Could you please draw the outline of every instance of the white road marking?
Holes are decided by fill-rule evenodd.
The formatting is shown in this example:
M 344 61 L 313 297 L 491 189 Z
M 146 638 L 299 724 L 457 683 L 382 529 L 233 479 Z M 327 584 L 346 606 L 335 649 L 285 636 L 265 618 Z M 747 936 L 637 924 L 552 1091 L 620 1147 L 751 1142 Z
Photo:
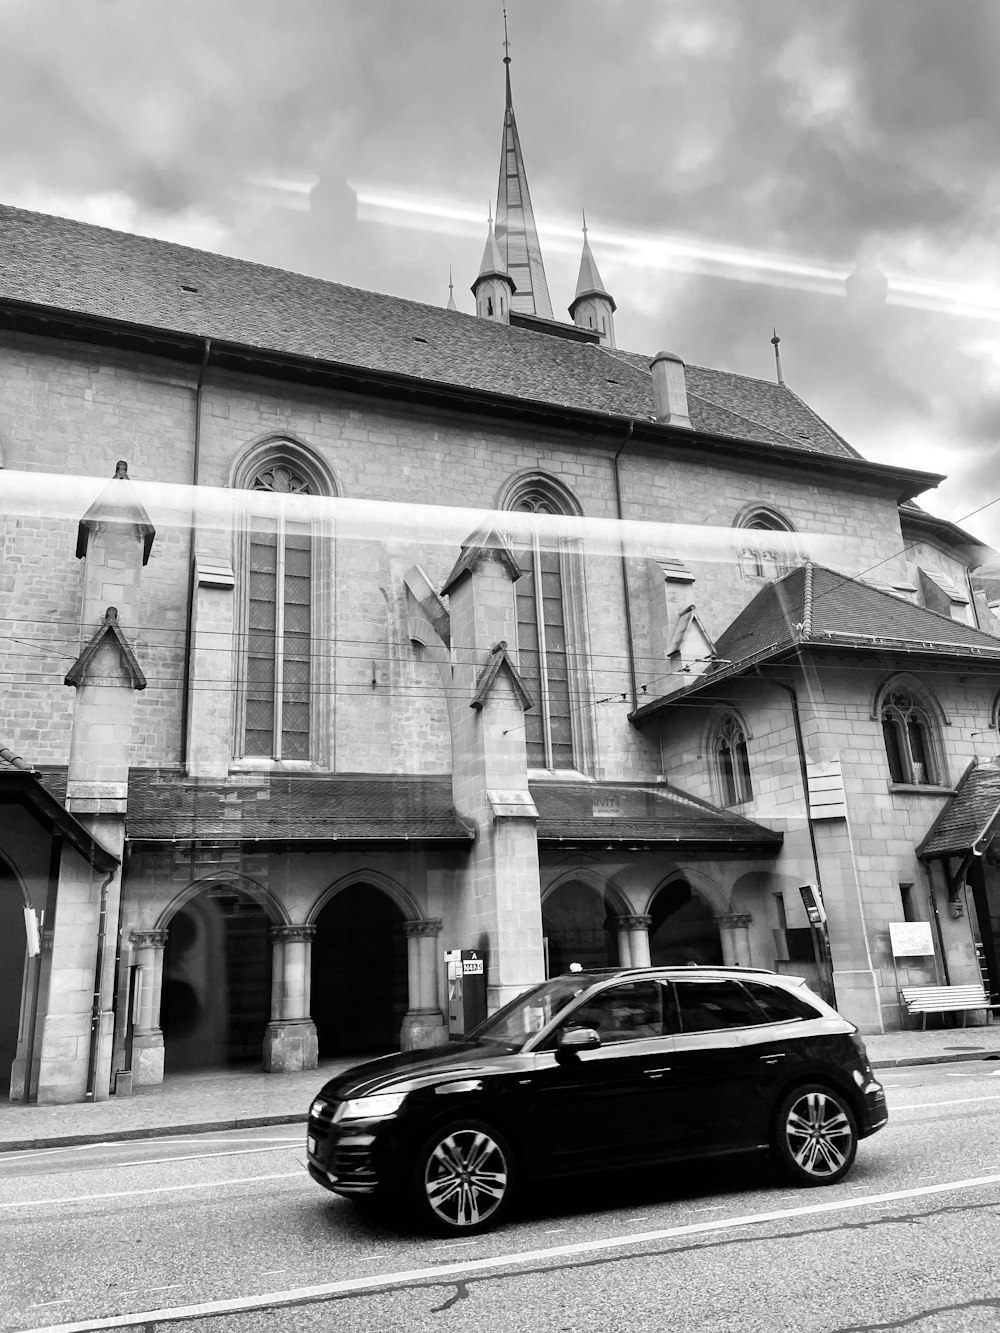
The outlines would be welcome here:
M 1000 1094 L 991 1095 L 913 1104 L 901 1106 L 896 1106 L 892 1108 L 893 1113 L 915 1109 L 922 1109 L 990 1101 L 1000 1100 Z
M 849 1198 L 762 1213 L 706 1221 L 645 1232 L 450 1263 L 409 1270 L 352 1278 L 310 1287 L 141 1312 L 37 1328 L 23 1333 L 93 1333 L 114 1328 L 133 1328 L 147 1323 L 185 1320 L 318 1301 L 328 1297 L 419 1283 L 437 1283 L 444 1279 L 520 1265 L 542 1263 L 682 1237 L 858 1209 L 944 1193 L 1000 1185 L 1000 1173 L 856 1198 Z
M 258 1148 L 240 1149 L 229 1151 L 181 1155 L 163 1158 L 144 1158 L 126 1162 L 104 1163 L 104 1170 L 112 1170 L 128 1167 L 146 1166 L 157 1164 L 170 1164 L 186 1161 L 198 1161 L 213 1158 L 249 1155 L 301 1148 L 301 1143 L 297 1140 L 290 1140 L 280 1146 Z
M 149 1195 L 197 1189 L 212 1189 L 225 1186 L 294 1178 L 307 1179 L 305 1172 L 301 1170 L 293 1172 L 278 1173 L 207 1182 L 196 1182 L 167 1186 L 85 1195 L 60 1197 L 61 1198 L 0 1202 L 0 1209 L 9 1209 L 29 1207 L 42 1207 L 54 1204 L 60 1205 L 120 1198 L 130 1198 L 142 1195 Z
M 32 1305 L 26 1308 L 32 1309 L 35 1308 L 44 1308 L 58 1304 L 69 1303 L 76 1298 L 70 1297 L 65 1298 L 61 1298 L 46 1302 Z

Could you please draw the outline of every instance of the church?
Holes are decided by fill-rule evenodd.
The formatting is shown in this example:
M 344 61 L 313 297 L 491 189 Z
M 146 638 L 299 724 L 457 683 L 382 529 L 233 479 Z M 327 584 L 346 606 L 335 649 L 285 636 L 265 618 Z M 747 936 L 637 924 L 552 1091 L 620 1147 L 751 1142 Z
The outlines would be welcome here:
M 784 383 L 778 353 L 772 381 L 687 364 L 678 352 L 617 346 L 615 308 L 584 229 L 577 289 L 562 319 L 550 296 L 513 107 L 508 59 L 498 195 L 469 312 L 408 301 L 70 220 L 0 206 L 0 433 L 4 705 L 0 721 L 0 1096 L 38 1104 L 122 1097 L 180 1071 L 253 1062 L 278 1075 L 331 1058 L 433 1046 L 462 1034 L 472 985 L 491 1012 L 543 977 L 581 966 L 723 962 L 802 975 L 866 1033 L 902 1026 L 898 987 L 908 981 L 1000 984 L 1000 625 L 972 575 L 994 552 L 917 503 L 940 476 L 866 460 Z

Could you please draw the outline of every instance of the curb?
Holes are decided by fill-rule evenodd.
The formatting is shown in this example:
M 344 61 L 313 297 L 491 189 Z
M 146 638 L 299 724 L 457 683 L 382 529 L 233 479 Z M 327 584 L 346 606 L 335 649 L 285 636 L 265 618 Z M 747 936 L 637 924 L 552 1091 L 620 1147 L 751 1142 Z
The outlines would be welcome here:
M 0 1156 L 5 1152 L 76 1147 L 85 1145 L 182 1136 L 285 1124 L 305 1124 L 308 1115 L 302 1113 L 263 1115 L 134 1128 L 126 1128 L 88 1133 L 43 1136 L 20 1140 L 0 1141 Z
M 959 1054 L 916 1056 L 869 1060 L 873 1069 L 950 1063 L 971 1062 L 986 1060 L 1000 1060 L 1000 1052 L 989 1051 L 982 1047 L 982 1051 L 966 1052 Z

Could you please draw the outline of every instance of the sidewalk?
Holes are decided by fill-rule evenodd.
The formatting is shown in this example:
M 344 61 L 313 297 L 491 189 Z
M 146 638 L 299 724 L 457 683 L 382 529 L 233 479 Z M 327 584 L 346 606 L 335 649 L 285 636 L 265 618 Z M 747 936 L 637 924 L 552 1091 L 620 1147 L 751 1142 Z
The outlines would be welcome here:
M 304 1123 L 311 1100 L 325 1081 L 359 1060 L 323 1060 L 317 1070 L 273 1076 L 257 1070 L 203 1071 L 169 1076 L 162 1086 L 137 1090 L 134 1095 L 88 1104 L 41 1106 L 0 1103 L 0 1152 L 261 1126 Z M 1000 1057 L 1000 1023 L 986 1025 L 892 1032 L 864 1038 L 873 1067 L 880 1068 Z

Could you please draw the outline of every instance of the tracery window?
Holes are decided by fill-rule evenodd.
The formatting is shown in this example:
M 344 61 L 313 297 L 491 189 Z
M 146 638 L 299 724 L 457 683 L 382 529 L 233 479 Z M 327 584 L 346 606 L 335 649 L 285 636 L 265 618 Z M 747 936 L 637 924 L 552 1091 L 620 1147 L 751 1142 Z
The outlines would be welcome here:
M 254 515 L 250 518 L 246 585 L 247 607 L 246 672 L 244 699 L 243 754 L 277 759 L 309 759 L 310 749 L 310 697 L 312 590 L 312 537 L 309 524 L 295 519 L 283 504 L 266 516 Z M 312 489 L 309 479 L 290 463 L 280 460 L 267 462 L 250 476 L 247 489 L 287 496 L 310 494 Z
M 536 704 L 525 715 L 527 759 L 530 768 L 566 769 L 575 767 L 566 610 L 561 551 L 549 540 L 543 541 L 537 528 L 532 531 L 530 541 L 515 546 L 515 555 L 522 573 L 515 585 L 519 669 Z M 559 513 L 551 497 L 541 490 L 534 489 L 518 497 L 514 510 L 539 514 Z
M 724 806 L 730 807 L 752 800 L 753 794 L 748 750 L 744 726 L 734 714 L 727 714 L 716 727 L 713 747 L 717 774 Z
M 796 561 L 784 552 L 781 545 L 764 537 L 749 535 L 740 539 L 739 554 L 739 566 L 742 577 L 747 578 L 775 579 L 781 577 L 794 567 Z M 756 509 L 745 515 L 737 525 L 747 533 L 782 532 L 792 532 L 791 526 L 777 513 L 764 509 Z
M 884 697 L 881 712 L 882 730 L 891 779 L 894 783 L 910 785 L 935 785 L 941 780 L 935 765 L 932 721 L 928 711 L 910 690 L 896 687 Z

